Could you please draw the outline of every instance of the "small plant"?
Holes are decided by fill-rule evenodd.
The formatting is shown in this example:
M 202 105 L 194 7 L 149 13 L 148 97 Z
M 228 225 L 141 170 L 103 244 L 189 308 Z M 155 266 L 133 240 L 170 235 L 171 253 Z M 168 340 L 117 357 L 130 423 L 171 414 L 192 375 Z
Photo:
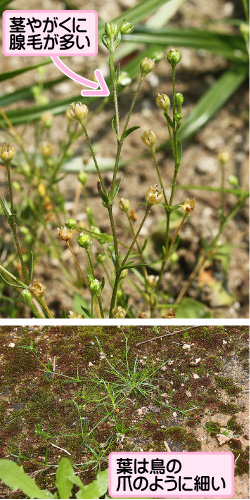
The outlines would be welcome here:
M 36 160 L 36 151 L 40 138 L 48 137 L 47 132 L 51 129 L 53 118 L 47 114 L 41 117 L 41 123 L 36 132 L 36 147 L 34 154 L 28 155 L 22 140 L 3 113 L 11 132 L 19 146 L 26 163 L 20 162 L 15 157 L 15 148 L 7 143 L 1 147 L 0 156 L 6 168 L 9 194 L 9 203 L 3 195 L 1 199 L 2 212 L 12 232 L 19 263 L 15 262 L 19 277 L 8 270 L 6 266 L 0 265 L 1 276 L 4 283 L 20 292 L 22 300 L 30 309 L 32 315 L 37 318 L 53 318 L 53 313 L 47 303 L 45 285 L 35 278 L 33 270 L 36 266 L 41 248 L 52 256 L 55 251 L 62 265 L 62 270 L 68 281 L 73 281 L 73 287 L 86 289 L 84 295 L 79 291 L 74 312 L 64 311 L 64 317 L 104 318 L 155 317 L 173 318 L 190 306 L 192 316 L 206 316 L 211 314 L 199 303 L 190 298 L 185 304 L 185 297 L 202 268 L 216 258 L 220 259 L 225 249 L 219 239 L 231 219 L 237 215 L 244 205 L 249 193 L 240 187 L 237 178 L 231 175 L 228 181 L 232 188 L 225 188 L 225 166 L 229 157 L 227 152 L 221 152 L 218 157 L 221 168 L 221 202 L 219 210 L 219 226 L 215 234 L 203 242 L 202 252 L 190 276 L 182 285 L 177 296 L 171 296 L 171 278 L 166 279 L 166 270 L 174 275 L 175 264 L 179 261 L 177 251 L 183 226 L 188 223 L 189 218 L 197 207 L 195 198 L 188 198 L 176 204 L 175 197 L 178 176 L 181 169 L 182 145 L 180 138 L 184 97 L 176 88 L 176 69 L 183 57 L 177 49 L 168 50 L 167 58 L 172 80 L 172 97 L 160 92 L 156 97 L 156 104 L 165 117 L 173 159 L 172 181 L 170 187 L 166 185 L 166 181 L 157 159 L 157 137 L 154 131 L 148 129 L 142 133 L 141 138 L 152 158 L 152 164 L 155 169 L 155 184 L 144 193 L 144 214 L 136 227 L 137 215 L 128 198 L 121 197 L 118 201 L 118 207 L 123 214 L 131 234 L 130 240 L 125 242 L 118 238 L 118 227 L 114 215 L 114 209 L 123 179 L 119 176 L 124 142 L 139 126 L 128 126 L 145 77 L 155 69 L 155 60 L 147 57 L 141 58 L 139 82 L 123 124 L 120 118 L 119 109 L 119 88 L 121 80 L 120 66 L 114 65 L 114 54 L 120 44 L 122 36 L 133 32 L 134 26 L 124 19 L 120 24 L 106 23 L 102 40 L 109 54 L 110 83 L 114 106 L 114 115 L 112 126 L 116 139 L 116 151 L 110 186 L 106 181 L 88 131 L 88 120 L 92 118 L 86 103 L 73 103 L 66 114 L 68 122 L 67 136 L 60 146 L 59 156 L 53 155 L 53 148 L 49 141 L 42 143 L 40 156 Z M 110 225 L 110 233 L 105 233 L 100 230 L 91 209 L 86 202 L 87 195 L 86 186 L 87 176 L 85 171 L 80 172 L 78 179 L 84 195 L 85 209 L 88 222 L 83 228 L 73 215 L 66 219 L 64 201 L 58 187 L 62 167 L 71 154 L 71 145 L 79 136 L 79 125 L 82 130 L 96 171 L 96 182 L 100 205 L 107 215 Z M 25 226 L 18 227 L 19 216 L 14 205 L 13 187 L 17 187 L 11 180 L 11 166 L 14 162 L 17 169 L 35 189 L 36 194 L 24 215 L 30 217 L 31 231 Z M 155 261 L 145 256 L 147 240 L 142 243 L 139 239 L 149 213 L 156 210 L 164 213 L 164 243 Z M 62 244 L 70 253 L 77 270 L 77 281 L 73 276 L 74 266 L 65 265 L 60 256 L 60 249 L 55 237 L 57 231 Z M 129 283 L 135 290 L 141 301 L 140 312 L 134 307 L 123 283 Z M 225 193 L 235 194 L 236 201 L 230 209 L 226 210 Z M 28 250 L 23 250 L 19 240 L 19 233 L 23 234 Z M 44 245 L 43 241 L 45 234 L 51 244 Z M 177 223 L 173 232 L 172 226 L 173 218 Z M 86 262 L 86 269 L 81 265 L 84 258 Z M 155 274 L 148 274 L 152 268 Z
M 53 494 L 47 490 L 41 490 L 36 484 L 33 478 L 24 472 L 23 467 L 10 460 L 4 459 L 0 460 L 0 479 L 9 487 L 13 490 L 18 489 L 30 498 L 44 499 L 45 498 L 56 498 L 67 499 L 72 498 L 72 493 L 73 485 L 79 486 L 79 489 L 75 496 L 79 499 L 94 499 L 102 497 L 108 491 L 108 469 L 98 472 L 96 480 L 88 485 L 84 485 L 80 479 L 75 473 L 70 461 L 66 458 L 62 457 L 57 467 L 55 485 L 58 491 Z

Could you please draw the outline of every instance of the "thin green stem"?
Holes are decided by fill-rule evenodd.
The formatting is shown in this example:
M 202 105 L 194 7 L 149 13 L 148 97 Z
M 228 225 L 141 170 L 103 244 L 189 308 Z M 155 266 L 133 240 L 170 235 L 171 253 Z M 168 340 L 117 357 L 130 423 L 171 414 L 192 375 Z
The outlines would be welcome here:
M 96 158 L 91 142 L 84 122 L 85 121 L 81 121 L 80 123 L 84 132 L 88 145 L 90 151 L 95 165 L 96 171 L 97 171 L 101 186 L 102 190 L 104 195 L 107 196 L 107 195 L 101 172 L 98 164 Z
M 135 105 L 136 100 L 140 91 L 144 78 L 142 76 L 140 79 L 133 99 L 127 117 L 122 133 L 121 138 L 117 141 L 118 143 L 117 153 L 116 156 L 114 170 L 111 186 L 111 191 L 110 189 L 111 195 L 111 199 L 112 201 L 113 197 L 116 181 L 117 173 L 119 165 L 120 158 L 122 146 L 123 146 L 123 137 L 125 133 L 127 130 L 131 115 Z
M 116 233 L 115 225 L 114 220 L 112 208 L 112 205 L 110 204 L 107 205 L 107 210 L 108 210 L 111 227 L 113 239 L 114 244 L 114 248 L 116 259 L 116 268 L 117 266 L 119 257 L 118 240 Z
M 111 79 L 113 90 L 115 113 L 116 126 L 117 138 L 118 142 L 120 139 L 120 132 L 119 113 L 118 102 L 117 89 L 116 76 L 115 72 L 113 56 L 114 56 L 114 52 L 112 50 L 110 53 L 109 62 Z
M 88 248 L 87 247 L 86 251 L 88 258 L 88 260 L 90 267 L 93 278 L 95 278 L 94 268 L 91 256 L 91 254 Z M 97 297 L 98 302 L 101 315 L 102 319 L 104 316 L 102 305 L 101 298 L 99 297 Z
M 129 248 L 121 264 L 121 266 L 122 268 L 125 264 L 130 254 L 137 239 L 143 226 L 148 215 L 152 206 L 151 204 L 148 204 L 146 210 L 146 211 L 139 227 Z
M 213 253 L 219 238 L 229 221 L 235 216 L 245 203 L 247 196 L 243 196 L 236 204 L 231 210 L 225 219 L 221 223 L 217 234 L 210 244 L 208 249 L 203 254 L 202 258 L 198 262 L 189 277 L 187 281 L 181 290 L 176 300 L 174 305 L 178 305 L 190 287 L 193 281 L 199 272 L 208 257 L 209 258 Z
M 54 319 L 54 317 L 51 312 L 46 303 L 44 299 L 44 297 L 39 297 L 41 298 L 36 298 L 36 299 L 41 306 L 47 314 L 50 317 L 48 318 Z
M 221 166 L 221 208 L 222 214 L 224 217 L 225 205 L 225 194 L 224 190 L 225 184 L 225 165 L 222 161 Z
M 82 277 L 83 277 L 84 282 L 86 286 L 88 286 L 88 282 L 84 274 L 83 273 L 77 258 L 76 257 L 69 243 L 69 241 L 66 241 L 67 245 L 74 259 Z M 98 307 L 94 299 L 94 304 L 98 317 L 100 318 L 102 317 Z M 91 295 L 92 297 L 92 294 Z
M 26 284 L 30 283 L 29 277 L 24 263 L 20 246 L 18 237 L 17 232 L 16 220 L 14 210 L 13 195 L 11 181 L 10 171 L 10 167 L 9 162 L 5 162 L 7 172 L 8 180 L 8 185 L 10 200 L 11 212 L 12 216 L 10 217 L 8 221 L 11 227 L 18 255 L 21 264 L 24 280 L 25 278 Z
M 154 163 L 157 173 L 160 184 L 163 194 L 166 206 L 168 206 L 168 203 L 165 191 L 162 180 L 160 172 L 159 167 L 156 156 L 155 152 L 155 148 L 152 144 L 150 148 L 152 153 Z
M 139 235 L 142 228 L 148 215 L 152 205 L 148 204 L 144 216 L 138 229 L 128 250 L 122 262 L 120 267 L 117 271 L 111 300 L 109 316 L 112 317 L 112 310 L 115 308 L 116 304 L 116 300 L 119 283 L 121 273 L 126 262 Z
M 162 277 L 165 269 L 165 265 L 171 253 L 174 243 L 179 232 L 184 224 L 186 219 L 188 215 L 186 212 L 174 235 L 171 243 L 168 249 L 166 248 L 167 253 L 166 254 L 164 257 L 159 275 L 159 278 L 155 289 L 156 293 L 158 293 Z M 168 222 L 170 218 L 171 217 L 168 217 Z M 170 213 L 167 214 L 170 215 Z

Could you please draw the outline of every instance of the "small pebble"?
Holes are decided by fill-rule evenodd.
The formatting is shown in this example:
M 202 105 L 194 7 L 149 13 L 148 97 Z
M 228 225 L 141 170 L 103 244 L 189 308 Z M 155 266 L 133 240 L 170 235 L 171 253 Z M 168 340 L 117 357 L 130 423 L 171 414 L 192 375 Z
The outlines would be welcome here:
M 195 170 L 199 173 L 203 175 L 206 174 L 212 174 L 214 175 L 218 170 L 218 165 L 216 159 L 213 157 L 205 156 L 207 157 L 201 157 L 198 161 L 197 166 L 196 164 Z

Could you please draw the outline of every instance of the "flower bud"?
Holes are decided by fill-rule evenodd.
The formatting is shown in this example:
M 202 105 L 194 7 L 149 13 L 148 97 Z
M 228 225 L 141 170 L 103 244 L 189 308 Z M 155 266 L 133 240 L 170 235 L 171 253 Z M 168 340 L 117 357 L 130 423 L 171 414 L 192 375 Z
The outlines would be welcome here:
M 72 118 L 76 119 L 74 120 L 84 121 L 88 113 L 88 107 L 84 104 L 80 102 L 76 103 L 78 104 L 72 103 L 71 106 L 71 111 L 70 111 Z
M 156 185 L 150 188 L 147 192 L 146 196 L 147 202 L 151 205 L 157 204 L 161 202 L 163 198 L 163 194 L 162 191 L 157 189 L 157 183 Z
M 112 310 L 112 317 L 115 318 L 120 319 L 125 318 L 126 314 L 126 313 L 125 309 L 120 306 L 117 307 Z
M 180 209 L 181 207 L 185 212 L 189 214 L 190 213 L 193 211 L 194 211 L 195 207 L 195 198 L 191 199 L 186 199 L 183 205 L 180 205 Z
M 95 236 L 98 240 L 98 236 L 102 234 L 100 229 L 96 226 L 92 225 L 91 227 L 90 225 L 90 230 L 92 234 L 93 232 L 94 238 Z
M 226 151 L 220 151 L 218 154 L 218 159 L 221 164 L 224 165 L 227 163 L 230 157 L 229 153 Z
M 104 263 L 106 259 L 106 255 L 105 254 L 99 253 L 97 251 L 96 256 L 96 260 L 101 263 Z
M 40 298 L 44 296 L 46 288 L 44 284 L 40 283 L 38 280 L 34 279 L 33 282 L 33 284 L 29 287 L 32 294 L 35 298 Z
M 68 229 L 72 229 L 77 227 L 77 223 L 75 219 L 74 218 L 70 218 L 66 220 L 65 225 Z
M 182 57 L 181 53 L 178 50 L 172 49 L 168 52 L 167 56 L 167 60 L 171 65 L 173 68 L 180 62 Z
M 132 24 L 125 19 L 124 19 L 121 24 L 120 27 L 120 32 L 123 34 L 129 34 L 133 32 L 135 28 Z
M 31 292 L 27 289 L 24 289 L 21 293 L 21 297 L 23 301 L 29 305 L 32 303 L 32 296 Z M 32 305 L 33 307 L 33 304 Z
M 80 233 L 80 235 L 77 239 L 77 241 L 80 247 L 85 248 L 87 250 L 91 244 L 92 243 L 91 239 L 89 235 L 84 233 Z
M 154 146 L 154 145 L 156 141 L 156 137 L 153 131 L 149 130 L 151 131 L 146 131 L 142 134 L 141 138 L 144 144 L 149 147 Z
M 169 258 L 171 263 L 174 264 L 177 262 L 178 262 L 179 259 L 178 254 L 177 252 L 173 252 L 170 256 Z
M 114 250 L 114 246 L 112 244 L 108 244 L 108 247 L 107 248 L 110 253 L 111 255 Z
M 120 279 L 125 279 L 128 273 L 128 271 L 129 270 L 125 269 L 121 272 L 120 277 Z
M 156 103 L 159 108 L 167 112 L 168 112 L 170 105 L 170 100 L 168 96 L 166 94 L 162 93 L 158 93 L 157 97 L 156 98 Z
M 92 279 L 92 280 L 89 285 L 89 288 L 92 294 L 93 295 L 99 297 L 100 297 L 101 293 L 101 283 L 96 279 Z
M 71 109 L 68 108 L 65 113 L 65 115 L 67 119 L 69 122 L 73 122 L 74 120 L 74 119 L 71 113 Z
M 121 198 L 118 205 L 119 205 L 120 210 L 125 212 L 129 212 L 128 211 L 130 207 L 130 201 L 128 199 L 122 198 Z
M 156 285 L 158 281 L 159 277 L 155 275 L 148 275 L 147 278 L 147 285 L 151 288 L 155 286 L 156 286 Z
M 88 176 L 86 172 L 85 171 L 81 171 L 78 176 L 78 181 L 84 186 L 86 183 Z
M 140 68 L 141 76 L 144 77 L 154 69 L 155 64 L 155 60 L 150 59 L 150 58 L 145 57 L 141 60 L 140 64 Z
M 3 162 L 7 163 L 11 161 L 13 158 L 15 154 L 15 148 L 10 145 L 7 143 L 0 147 L 0 158 L 1 158 Z
M 19 183 L 20 182 L 13 181 L 12 184 L 12 188 L 17 191 L 19 192 L 21 191 L 21 187 Z
M 58 228 L 58 234 L 61 240 L 65 241 L 69 241 L 72 237 L 72 235 L 71 231 L 69 231 L 67 227 L 60 227 L 62 228 Z
M 51 127 L 53 123 L 53 115 L 51 113 L 47 112 L 46 112 L 41 115 L 41 121 L 44 126 L 44 127 L 48 128 L 52 128 Z
M 239 181 L 237 177 L 234 175 L 230 175 L 227 180 L 229 184 L 233 186 L 237 186 L 239 185 Z
M 177 107 L 181 106 L 183 104 L 184 98 L 182 93 L 176 93 L 175 96 L 176 103 Z
M 49 143 L 43 143 L 41 147 L 41 151 L 43 158 L 47 159 L 48 158 L 53 154 L 53 149 L 54 149 L 52 145 Z
M 105 24 L 105 33 L 110 39 L 114 39 L 115 37 L 119 32 L 119 28 L 117 24 L 112 22 L 110 22 Z

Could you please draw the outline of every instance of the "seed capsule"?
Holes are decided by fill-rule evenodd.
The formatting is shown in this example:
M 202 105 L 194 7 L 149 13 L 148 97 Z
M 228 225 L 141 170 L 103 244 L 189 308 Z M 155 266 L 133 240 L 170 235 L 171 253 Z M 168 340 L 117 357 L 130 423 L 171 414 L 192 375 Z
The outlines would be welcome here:
M 140 65 L 141 76 L 144 77 L 154 69 L 155 65 L 155 60 L 150 59 L 150 58 L 145 57 L 141 60 Z
M 119 306 L 115 308 L 112 311 L 112 317 L 115 318 L 120 319 L 125 318 L 126 314 L 125 308 L 124 310 L 121 306 Z
M 83 248 L 88 249 L 92 242 L 90 236 L 84 233 L 81 233 L 79 237 L 77 239 L 78 245 Z
M 15 154 L 15 148 L 10 145 L 10 144 L 7 143 L 0 147 L 0 156 L 3 162 L 10 162 L 13 158 Z
M 71 117 L 75 119 L 76 120 L 83 121 L 86 117 L 88 113 L 88 107 L 84 104 L 80 102 L 76 103 L 78 104 L 72 103 L 71 105 L 71 109 L 70 114 L 71 112 Z
M 163 198 L 163 194 L 162 191 L 157 189 L 157 184 L 154 186 L 153 186 L 147 191 L 146 198 L 149 204 L 152 205 L 157 204 L 161 202 Z
M 141 138 L 143 143 L 147 146 L 150 147 L 154 145 L 156 141 L 156 138 L 155 134 L 151 129 L 150 131 L 146 131 L 142 134 Z

